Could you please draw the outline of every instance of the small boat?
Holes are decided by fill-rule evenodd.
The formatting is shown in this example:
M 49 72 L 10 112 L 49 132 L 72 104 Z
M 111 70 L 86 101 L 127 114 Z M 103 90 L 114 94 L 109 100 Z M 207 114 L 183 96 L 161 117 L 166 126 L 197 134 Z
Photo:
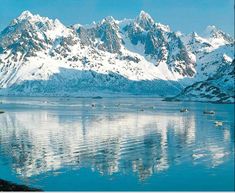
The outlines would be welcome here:
M 92 97 L 92 99 L 102 99 L 102 97 L 100 96 L 94 96 L 96 97 Z
M 180 109 L 180 112 L 188 112 L 188 109 L 186 108 L 182 108 L 184 109 Z
M 144 111 L 144 109 L 140 109 L 140 111 Z
M 215 121 L 214 123 L 218 128 L 218 126 L 222 126 L 223 124 L 223 122 L 221 121 Z
M 6 113 L 2 110 L 0 110 L 0 114 Z
M 213 111 L 203 111 L 203 114 L 215 114 L 215 112 Z

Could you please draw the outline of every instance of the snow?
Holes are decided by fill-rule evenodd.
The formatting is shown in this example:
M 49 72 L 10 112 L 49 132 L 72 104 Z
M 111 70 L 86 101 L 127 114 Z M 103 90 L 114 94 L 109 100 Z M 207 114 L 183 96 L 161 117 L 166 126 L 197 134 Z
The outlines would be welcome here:
M 144 20 L 149 19 L 153 21 L 152 17 L 147 13 L 145 11 L 141 10 L 139 15 L 139 19 L 143 19 Z
M 169 26 L 168 25 L 164 25 L 160 23 L 156 23 L 158 29 L 159 29 L 166 32 L 170 32 L 171 31 Z
M 167 38 L 172 32 L 169 26 L 154 22 L 150 15 L 143 11 L 139 15 L 136 19 L 115 20 L 112 16 L 107 17 L 97 24 L 84 25 L 76 24 L 71 28 L 64 26 L 58 19 L 52 20 L 46 17 L 42 17 L 38 15 L 34 15 L 27 10 L 11 23 L 12 30 L 8 31 L 9 35 L 0 36 L 0 49 L 1 47 L 1 41 L 9 43 L 13 37 L 13 44 L 16 38 L 14 34 L 23 22 L 29 22 L 32 29 L 20 29 L 23 30 L 34 30 L 29 33 L 31 38 L 36 46 L 43 45 L 43 48 L 35 51 L 33 55 L 27 56 L 30 51 L 28 47 L 23 53 L 20 51 L 13 53 L 12 49 L 5 49 L 3 53 L 0 52 L 0 88 L 8 89 L 13 86 L 22 84 L 26 81 L 49 81 L 48 86 L 54 81 L 53 85 L 62 85 L 69 89 L 71 82 L 87 82 L 87 87 L 90 87 L 89 82 L 94 81 L 103 88 L 109 89 L 112 85 L 103 79 L 109 79 L 117 81 L 119 86 L 113 85 L 112 89 L 130 84 L 129 81 L 134 84 L 139 82 L 148 81 L 149 86 L 149 90 L 157 88 L 164 90 L 168 89 L 171 94 L 171 87 L 175 91 L 190 85 L 196 82 L 205 80 L 216 72 L 224 61 L 231 63 L 233 58 L 233 46 L 225 37 L 223 33 L 212 26 L 207 29 L 207 35 L 201 37 L 196 32 L 186 35 L 180 32 L 173 33 L 176 34 Z M 127 33 L 122 29 L 131 24 L 141 31 L 141 36 L 146 37 L 149 32 L 143 25 L 151 25 L 156 27 L 163 35 L 167 42 L 161 45 L 161 49 L 164 55 L 160 61 L 156 56 L 146 55 L 146 46 L 145 42 L 138 41 L 136 45 L 132 44 L 131 40 Z M 91 37 L 92 44 L 88 45 L 82 44 L 80 39 L 76 33 L 76 29 L 82 27 L 87 30 L 90 29 L 96 30 L 103 22 L 108 22 L 114 30 L 121 44 L 119 52 L 112 53 L 100 48 L 105 42 L 98 37 Z M 191 64 L 176 58 L 181 51 L 177 44 L 179 37 L 186 49 L 186 53 L 190 59 Z M 195 74 L 190 76 L 179 71 L 185 68 L 186 64 Z M 25 41 L 18 41 L 24 49 Z M 158 37 L 154 36 L 153 41 L 158 43 Z M 130 86 L 131 92 L 134 92 L 135 87 Z M 113 79 L 111 74 L 116 74 Z M 212 36 L 212 32 L 218 35 Z M 168 60 L 169 56 L 171 59 L 170 63 Z M 96 73 L 95 78 L 92 73 Z M 77 88 L 72 92 L 77 92 Z M 41 21 L 42 25 L 37 24 Z M 112 48 L 117 45 L 111 45 Z M 0 93 L 6 91 L 0 90 Z M 169 50 L 168 43 L 171 47 Z M 155 80 L 156 84 L 152 85 Z M 179 67 L 180 70 L 175 69 Z
M 208 25 L 202 34 L 203 37 L 207 39 L 208 42 L 212 45 L 213 45 L 214 48 L 217 48 L 221 46 L 232 42 L 228 42 L 226 35 L 227 37 L 227 35 L 215 26 L 213 25 L 209 25 L 209 27 Z

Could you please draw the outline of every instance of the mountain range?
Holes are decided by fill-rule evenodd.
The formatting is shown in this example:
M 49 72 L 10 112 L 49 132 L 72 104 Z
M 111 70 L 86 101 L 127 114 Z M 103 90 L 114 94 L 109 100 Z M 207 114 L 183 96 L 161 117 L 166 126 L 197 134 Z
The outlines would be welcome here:
M 203 33 L 199 35 L 195 32 L 188 34 L 172 31 L 169 26 L 154 21 L 150 15 L 142 10 L 135 19 L 124 19 L 119 21 L 110 16 L 98 22 L 87 25 L 76 24 L 68 27 L 62 24 L 58 19 L 54 20 L 24 11 L 21 15 L 12 21 L 0 34 L 0 95 L 33 96 L 80 96 L 141 95 L 150 95 L 166 97 L 171 100 L 206 101 L 224 103 L 234 103 L 234 38 L 214 26 L 208 26 Z

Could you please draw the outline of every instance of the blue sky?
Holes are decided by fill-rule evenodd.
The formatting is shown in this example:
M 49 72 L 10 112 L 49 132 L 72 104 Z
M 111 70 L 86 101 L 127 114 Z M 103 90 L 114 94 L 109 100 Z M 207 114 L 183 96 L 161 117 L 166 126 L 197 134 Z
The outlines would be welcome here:
M 76 24 L 74 23 L 87 24 L 93 21 L 98 21 L 107 16 L 112 15 L 115 19 L 130 18 L 135 18 L 142 9 L 147 12 L 158 22 L 169 25 L 174 30 L 178 30 L 186 33 L 194 31 L 201 32 L 207 25 L 215 25 L 231 35 L 233 35 L 233 20 L 234 4 L 233 0 L 0 0 L 0 30 L 7 26 L 11 20 L 17 17 L 22 11 L 27 10 L 53 19 L 57 18 L 66 25 Z

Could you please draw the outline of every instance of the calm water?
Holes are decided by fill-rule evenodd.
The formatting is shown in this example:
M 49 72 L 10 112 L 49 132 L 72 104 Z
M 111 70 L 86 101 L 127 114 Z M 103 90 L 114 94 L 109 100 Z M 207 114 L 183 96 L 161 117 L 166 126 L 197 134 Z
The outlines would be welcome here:
M 163 102 L 159 99 L 147 98 L 98 99 L 38 98 L 0 98 L 0 109 L 4 109 L 6 113 L 0 115 L 0 178 L 14 182 L 21 183 L 45 190 L 150 190 L 234 190 L 234 126 L 233 111 L 234 105 L 227 105 L 196 103 Z M 215 116 L 205 115 L 201 112 L 206 108 L 216 111 Z M 181 107 L 187 107 L 190 111 L 186 113 L 178 112 Z M 223 122 L 223 126 L 218 127 L 213 123 L 218 120 Z M 96 107 L 91 107 L 92 102 Z

